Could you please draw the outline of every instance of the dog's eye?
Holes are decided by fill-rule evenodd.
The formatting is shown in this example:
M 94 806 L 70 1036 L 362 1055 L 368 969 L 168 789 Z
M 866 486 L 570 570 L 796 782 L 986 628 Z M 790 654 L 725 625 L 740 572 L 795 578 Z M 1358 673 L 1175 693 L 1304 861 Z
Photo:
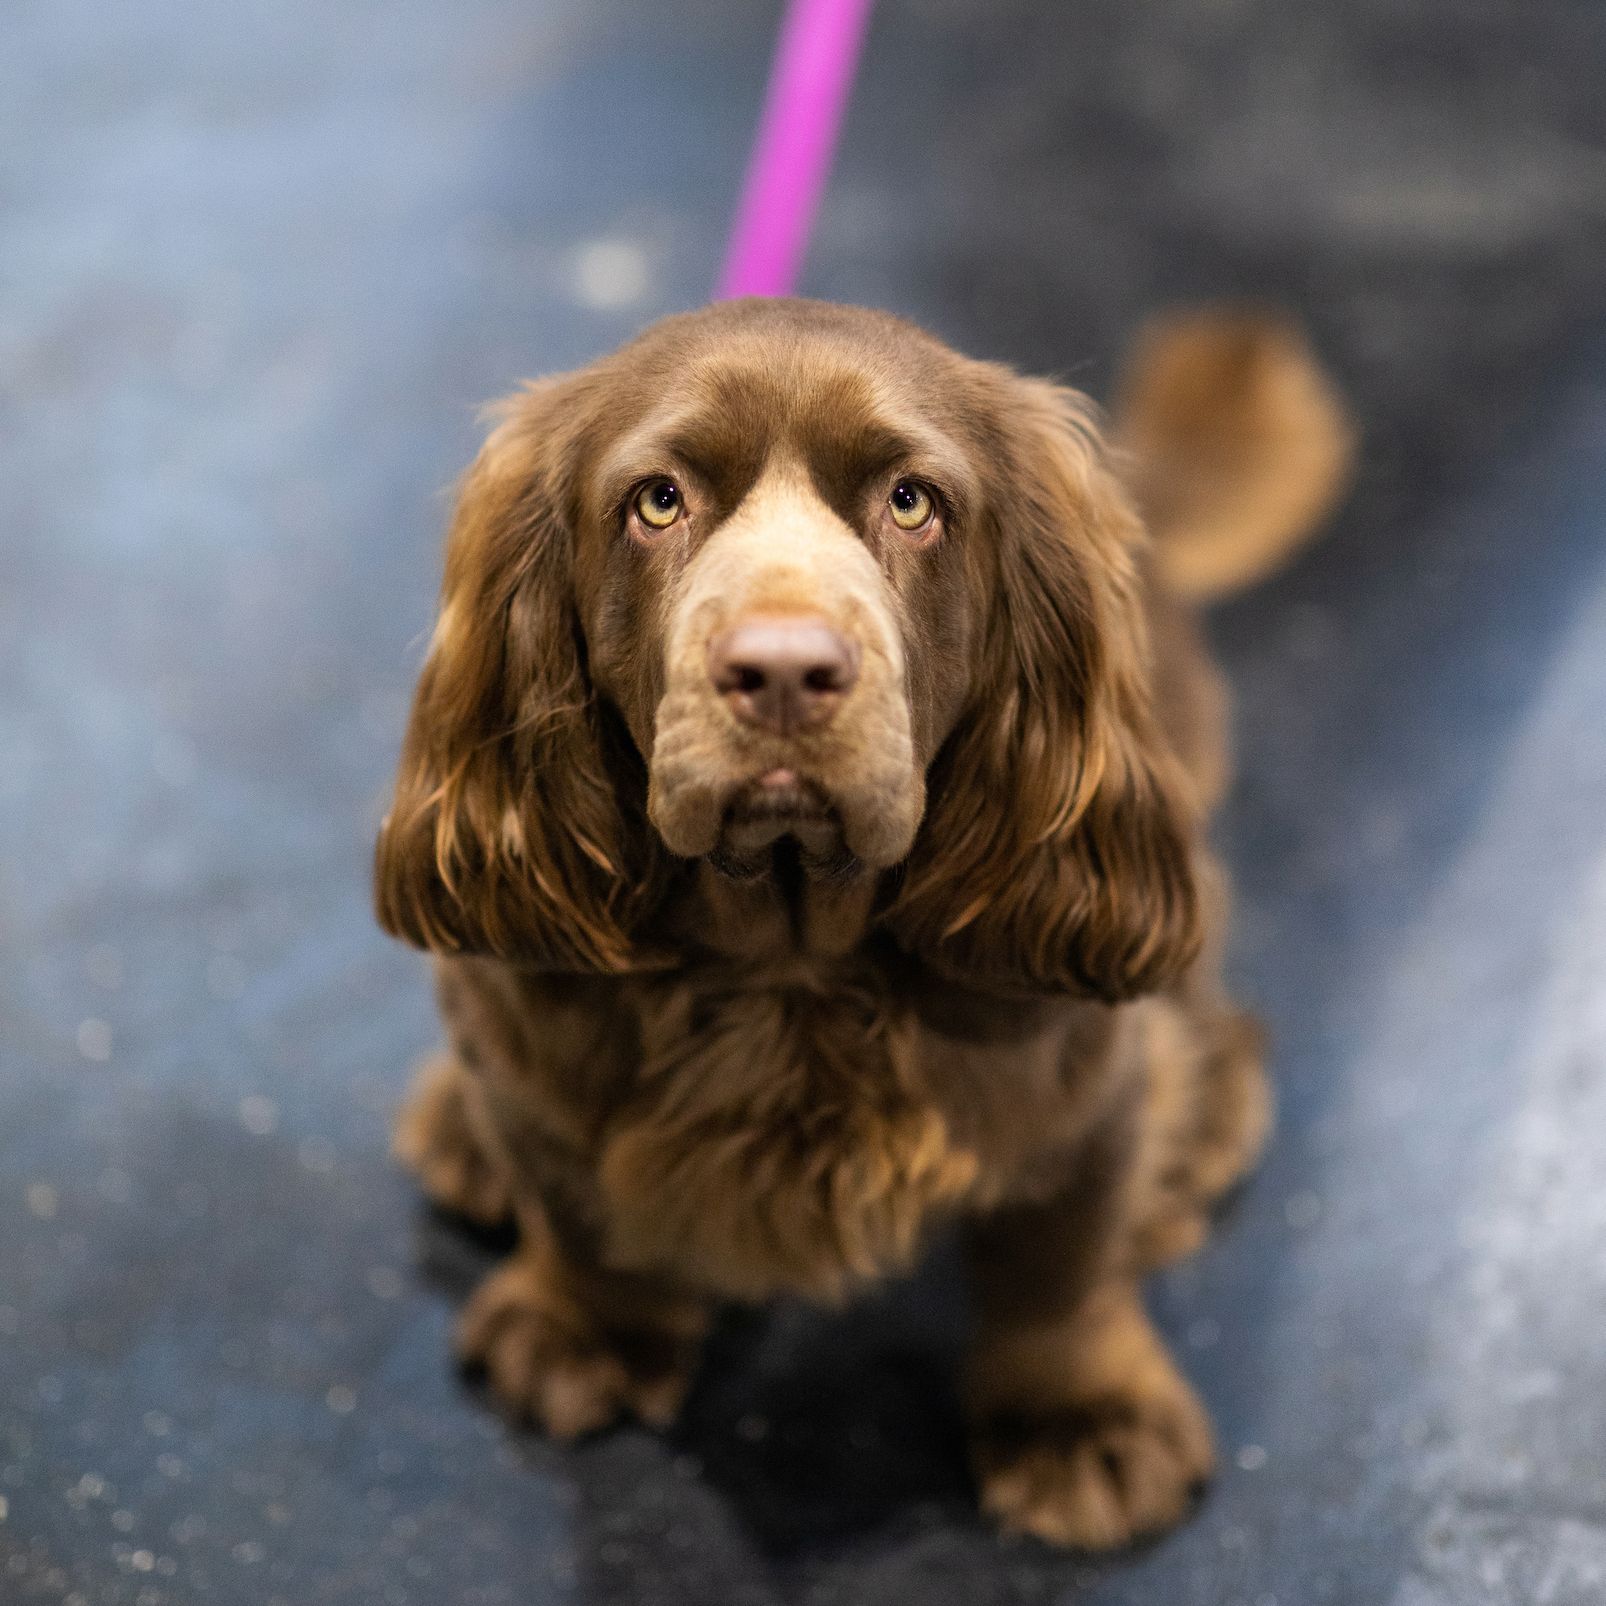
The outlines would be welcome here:
M 654 530 L 667 529 L 680 518 L 684 510 L 681 494 L 673 482 L 661 478 L 648 482 L 637 494 L 634 501 L 635 512 L 644 524 Z
M 894 523 L 903 531 L 913 533 L 923 530 L 933 519 L 935 512 L 935 501 L 930 491 L 918 481 L 904 480 L 895 485 L 889 497 L 889 506 Z

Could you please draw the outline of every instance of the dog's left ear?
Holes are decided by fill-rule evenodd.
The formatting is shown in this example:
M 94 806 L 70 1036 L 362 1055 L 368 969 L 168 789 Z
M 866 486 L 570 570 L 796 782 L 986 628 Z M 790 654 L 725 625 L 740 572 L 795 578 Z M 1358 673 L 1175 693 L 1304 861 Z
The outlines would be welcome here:
M 1080 993 L 1116 1002 L 1159 989 L 1182 973 L 1199 949 L 1200 926 L 1193 857 L 1196 832 L 1181 771 L 1160 734 L 1153 707 L 1140 571 L 1142 533 L 1133 509 L 1106 460 L 1087 402 L 1073 391 L 983 367 L 1001 434 L 993 494 L 974 560 L 991 601 L 972 704 L 931 768 L 928 811 L 887 923 L 903 944 L 950 975 L 1000 987 Z

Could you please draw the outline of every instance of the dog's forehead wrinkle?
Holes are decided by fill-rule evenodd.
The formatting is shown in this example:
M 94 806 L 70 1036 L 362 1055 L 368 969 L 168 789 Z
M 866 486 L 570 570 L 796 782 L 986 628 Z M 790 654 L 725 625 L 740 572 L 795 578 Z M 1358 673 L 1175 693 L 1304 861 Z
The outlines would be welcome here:
M 899 436 L 918 420 L 923 387 L 874 354 L 801 338 L 778 350 L 767 344 L 748 352 L 708 354 L 697 367 L 691 387 L 718 421 L 765 437 L 764 445 L 805 450 L 825 434 L 841 441 L 875 440 Z
M 677 349 L 645 351 L 630 380 L 637 397 L 655 397 L 608 454 L 605 480 L 615 496 L 642 474 L 684 467 L 727 509 L 748 496 L 776 457 L 789 453 L 812 481 L 822 497 L 850 520 L 870 479 L 900 469 L 933 478 L 956 503 L 971 500 L 973 430 L 957 392 L 966 388 L 958 375 L 932 366 L 932 353 L 917 346 L 886 349 L 878 342 L 764 326 L 724 331 L 714 343 L 689 342 Z

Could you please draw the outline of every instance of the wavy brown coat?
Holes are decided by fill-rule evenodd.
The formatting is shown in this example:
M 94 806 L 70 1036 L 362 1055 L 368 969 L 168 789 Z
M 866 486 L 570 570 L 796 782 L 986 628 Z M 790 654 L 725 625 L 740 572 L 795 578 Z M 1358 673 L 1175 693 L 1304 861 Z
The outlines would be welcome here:
M 1255 1031 L 1218 984 L 1225 887 L 1202 833 L 1225 780 L 1222 692 L 1188 615 L 1162 578 L 1169 551 L 1192 590 L 1251 577 L 1311 524 L 1337 485 L 1346 445 L 1340 417 L 1299 341 L 1276 323 L 1221 314 L 1176 324 L 1151 339 L 1132 377 L 1121 428 L 1141 456 L 1106 447 L 1089 404 L 1069 390 L 962 357 L 895 318 L 811 302 L 741 302 L 666 321 L 589 369 L 536 383 L 511 400 L 463 484 L 448 544 L 442 599 L 377 857 L 377 906 L 385 928 L 433 952 L 449 1041 L 404 1112 L 398 1143 L 437 1200 L 475 1216 L 517 1220 L 519 1245 L 464 1312 L 460 1344 L 506 1401 L 562 1435 L 598 1428 L 625 1409 L 657 1422 L 673 1416 L 715 1303 L 791 1290 L 831 1300 L 911 1261 L 936 1226 L 958 1222 L 973 1266 L 978 1319 L 963 1383 L 983 1504 L 1005 1524 L 1062 1543 L 1106 1547 L 1175 1522 L 1212 1466 L 1209 1423 L 1140 1307 L 1139 1275 L 1201 1242 L 1210 1206 L 1256 1155 L 1268 1116 Z M 758 728 L 709 668 L 712 643 L 750 618 L 808 618 L 842 644 L 853 682 L 808 729 Z M 929 492 L 930 522 L 909 534 L 889 517 L 889 490 Z M 640 491 L 669 484 L 672 524 L 644 523 Z M 1161 526 L 1148 546 L 1133 495 Z

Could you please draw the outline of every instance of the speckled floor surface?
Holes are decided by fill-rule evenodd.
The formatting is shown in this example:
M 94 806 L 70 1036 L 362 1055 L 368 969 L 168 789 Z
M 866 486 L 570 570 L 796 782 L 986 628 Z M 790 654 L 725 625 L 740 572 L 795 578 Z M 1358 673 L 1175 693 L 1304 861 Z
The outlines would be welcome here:
M 450 1312 L 489 1252 L 424 1214 L 385 1154 L 388 1116 L 433 1023 L 419 961 L 380 937 L 367 915 L 366 858 L 437 573 L 440 492 L 471 450 L 474 405 L 524 374 L 583 360 L 711 283 L 777 9 L 727 0 L 343 0 L 13 1 L 0 33 L 0 1601 L 91 1606 L 546 1603 L 1287 1606 L 1584 1606 L 1606 1598 L 1606 11 L 1588 0 L 1176 0 L 882 1 L 806 288 L 910 312 L 966 348 L 1100 385 L 1139 315 L 1179 295 L 1256 294 L 1304 313 L 1368 427 L 1367 468 L 1339 527 L 1289 573 L 1212 620 L 1238 689 L 1243 776 L 1222 829 L 1244 893 L 1235 969 L 1274 1027 L 1284 1119 L 1273 1155 L 1209 1250 L 1155 1288 L 1155 1306 L 1217 1414 L 1227 1465 L 1197 1521 L 1143 1554 L 1095 1564 L 997 1542 L 970 1514 L 947 1370 L 958 1321 L 947 1267 L 838 1320 L 791 1309 L 732 1322 L 674 1439 L 627 1431 L 567 1453 L 504 1429 L 445 1364 Z

